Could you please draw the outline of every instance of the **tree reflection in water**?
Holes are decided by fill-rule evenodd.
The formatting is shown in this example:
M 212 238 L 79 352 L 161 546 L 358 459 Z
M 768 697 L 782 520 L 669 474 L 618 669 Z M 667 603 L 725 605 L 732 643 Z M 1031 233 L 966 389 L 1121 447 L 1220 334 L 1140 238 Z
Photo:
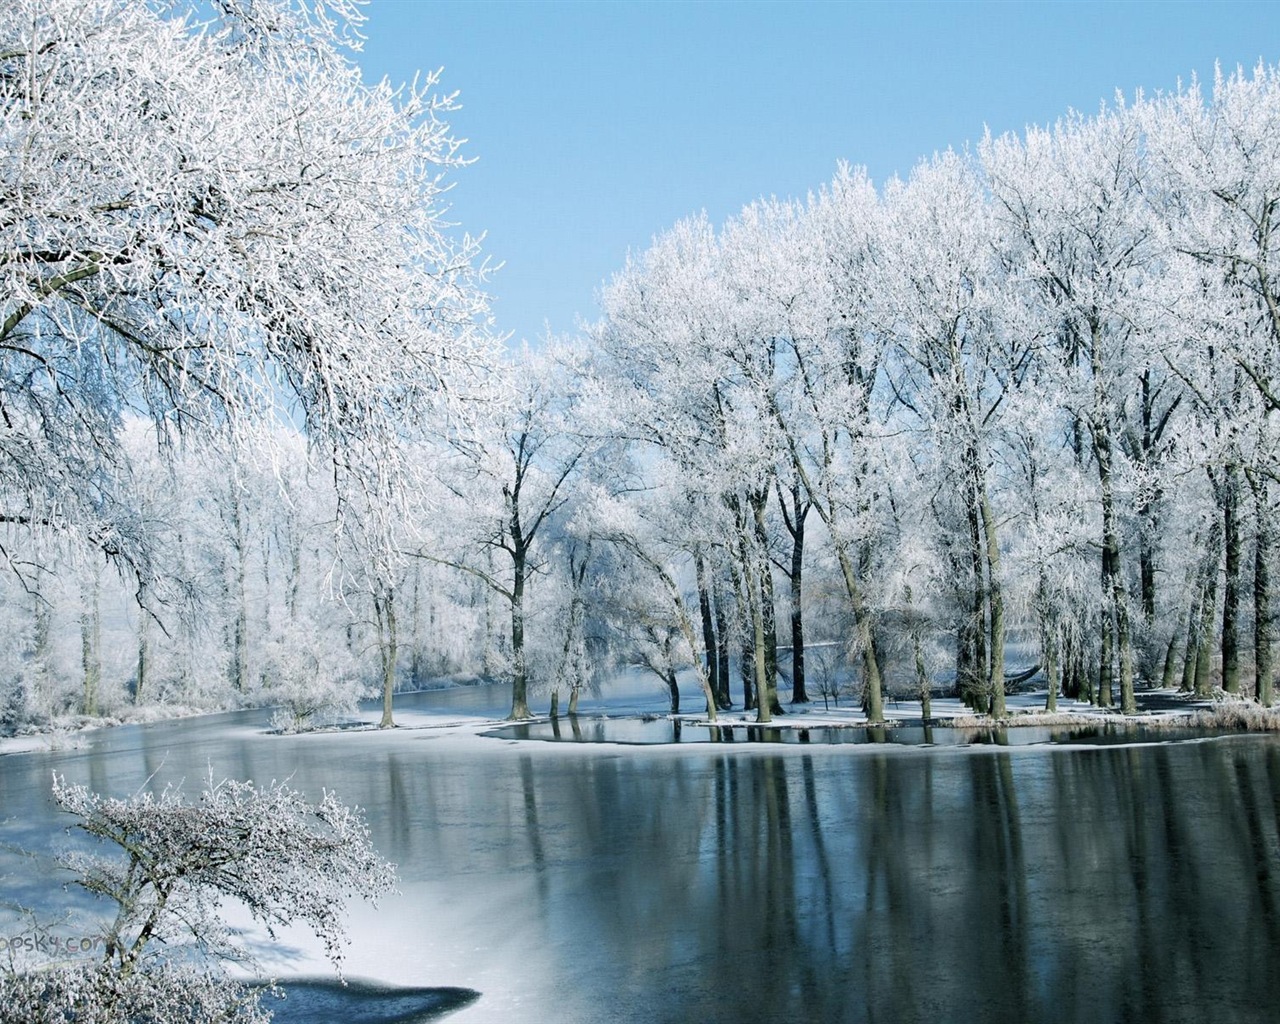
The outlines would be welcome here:
M 109 791 L 130 793 L 155 771 L 151 786 L 212 771 L 284 778 L 303 791 L 328 786 L 366 810 L 377 849 L 400 866 L 403 893 L 372 928 L 394 931 L 405 963 L 386 970 L 423 970 L 417 949 L 461 950 L 454 967 L 417 975 L 425 984 L 467 984 L 482 990 L 476 1020 L 491 998 L 485 975 L 458 969 L 472 957 L 507 963 L 520 1010 L 509 1020 L 620 1021 L 1037 1021 L 1271 1021 L 1280 1002 L 1280 830 L 1280 743 L 1271 738 L 1071 750 L 847 748 L 743 743 L 591 752 L 549 744 L 457 752 L 447 743 L 391 738 L 375 749 L 339 737 L 169 746 L 163 759 L 143 744 L 100 759 L 75 752 L 55 759 L 71 782 L 98 776 Z M 14 758 L 3 766 L 12 824 L 30 840 L 47 784 L 47 762 Z

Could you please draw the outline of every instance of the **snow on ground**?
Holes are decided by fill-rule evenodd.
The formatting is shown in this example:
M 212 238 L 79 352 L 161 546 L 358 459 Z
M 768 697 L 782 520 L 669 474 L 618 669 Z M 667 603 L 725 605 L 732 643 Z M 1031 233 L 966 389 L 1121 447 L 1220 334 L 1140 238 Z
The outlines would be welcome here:
M 126 709 L 120 717 L 94 717 L 79 715 L 61 716 L 52 720 L 44 731 L 0 738 L 0 755 L 37 751 L 59 751 L 81 749 L 87 745 L 87 733 L 97 729 L 128 724 L 141 724 L 214 713 L 179 705 L 147 705 Z
M 84 745 L 84 739 L 80 734 L 58 731 L 56 732 L 0 738 L 0 755 L 40 751 L 55 751 L 77 749 Z
M 395 743 L 411 738 L 495 752 L 502 747 L 519 747 L 522 753 L 615 752 L 622 747 L 636 753 L 706 754 L 706 743 L 549 742 L 545 739 L 494 737 L 484 734 L 513 725 L 506 717 L 505 688 L 494 688 L 499 703 L 475 709 L 437 708 L 427 704 L 395 709 L 395 730 L 376 730 L 380 711 L 367 710 L 362 716 L 364 729 L 354 731 L 365 741 Z M 1137 725 L 1173 724 L 1183 718 L 1192 726 L 1191 716 L 1215 705 L 1212 701 L 1192 698 L 1175 690 L 1143 691 L 1139 703 L 1149 705 L 1134 716 L 1121 716 L 1118 710 L 1060 697 L 1055 714 L 1044 714 L 1047 692 L 1043 690 L 1008 695 L 1008 717 L 1000 724 L 1057 727 L 1073 724 L 1126 723 Z M 639 717 L 654 719 L 678 718 L 687 725 L 709 725 L 700 692 L 682 693 L 682 714 L 671 716 L 666 689 L 635 687 L 633 679 L 606 690 L 602 697 L 582 702 L 579 718 L 584 722 Z M 790 705 L 785 692 L 781 695 L 784 714 L 774 717 L 769 726 L 778 729 L 867 728 L 867 717 L 855 703 L 824 707 L 820 700 L 805 706 Z M 931 722 L 938 727 L 984 728 L 994 724 L 976 715 L 957 698 L 942 697 L 931 700 Z M 912 746 L 817 744 L 740 744 L 735 748 L 716 746 L 719 754 L 731 749 L 776 754 L 821 750 L 911 750 Z M 887 699 L 884 706 L 889 728 L 923 722 L 920 701 Z M 738 709 L 718 712 L 715 724 L 740 728 L 756 725 L 756 712 Z M 535 725 L 550 721 L 543 713 L 530 720 Z M 569 733 L 568 715 L 559 716 L 565 733 Z
M 538 739 L 492 739 L 481 734 L 511 724 L 505 717 L 509 708 L 509 689 L 499 686 L 470 686 L 396 696 L 395 730 L 376 730 L 381 711 L 373 702 L 366 705 L 360 717 L 363 728 L 343 731 L 403 738 L 411 731 L 423 739 L 447 739 L 457 744 L 475 741 L 491 750 L 497 743 L 518 744 L 527 749 L 579 747 L 617 747 L 617 743 L 551 743 Z M 1187 716 L 1214 706 L 1215 702 L 1172 690 L 1141 691 L 1139 715 L 1122 717 L 1116 708 L 1103 708 L 1060 696 L 1055 714 L 1045 716 L 1046 690 L 1008 694 L 1006 725 L 1062 725 L 1073 721 L 1153 724 Z M 637 674 L 625 674 L 606 685 L 601 696 L 582 700 L 580 716 L 583 720 L 634 717 L 670 717 L 668 691 Z M 780 693 L 784 714 L 774 717 L 769 726 L 776 729 L 855 728 L 867 726 L 866 715 L 849 699 L 828 707 L 819 699 L 807 705 L 791 705 L 787 689 Z M 0 738 L 0 755 L 36 751 L 78 749 L 86 747 L 90 730 L 123 723 L 112 719 L 83 720 L 63 724 L 48 733 Z M 988 724 L 954 697 L 934 697 L 929 714 L 934 725 L 978 727 Z M 923 721 L 920 700 L 885 698 L 885 716 L 891 726 Z M 687 724 L 708 724 L 700 690 L 682 686 L 680 719 Z M 756 712 L 739 709 L 718 712 L 716 724 L 738 727 L 756 725 Z M 167 708 L 154 711 L 143 709 L 130 721 L 141 722 L 197 713 L 189 709 Z M 459 706 L 433 701 L 431 695 L 444 692 L 487 695 L 487 699 L 468 699 Z M 246 726 L 247 731 L 267 735 L 261 728 Z M 533 722 L 548 721 L 546 714 L 534 716 Z M 324 730 L 310 735 L 332 735 Z

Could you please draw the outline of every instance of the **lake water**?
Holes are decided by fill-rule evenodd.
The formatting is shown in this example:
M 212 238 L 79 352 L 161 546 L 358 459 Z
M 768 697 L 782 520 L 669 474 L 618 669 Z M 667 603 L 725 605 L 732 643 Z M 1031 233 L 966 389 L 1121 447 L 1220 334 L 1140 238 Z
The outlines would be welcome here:
M 62 834 L 48 798 L 51 771 L 116 796 L 182 779 L 193 793 L 205 776 L 284 780 L 312 795 L 325 786 L 366 809 L 379 852 L 399 865 L 402 892 L 377 908 L 353 907 L 347 975 L 400 985 L 475 989 L 480 997 L 446 1019 L 461 1022 L 894 1022 L 1275 1021 L 1280 993 L 1280 740 L 1244 736 L 1154 745 L 934 748 L 784 744 L 599 746 L 461 737 L 432 729 L 300 737 L 265 736 L 266 712 L 97 731 L 82 750 L 0 757 L 0 840 L 34 851 L 35 857 L 3 856 L 3 893 L 70 931 L 80 927 L 84 896 L 63 889 L 45 856 Z M 440 715 L 504 709 L 501 693 L 467 690 L 404 697 L 399 706 Z M 286 934 L 259 947 L 272 970 L 281 976 L 323 974 L 315 944 Z

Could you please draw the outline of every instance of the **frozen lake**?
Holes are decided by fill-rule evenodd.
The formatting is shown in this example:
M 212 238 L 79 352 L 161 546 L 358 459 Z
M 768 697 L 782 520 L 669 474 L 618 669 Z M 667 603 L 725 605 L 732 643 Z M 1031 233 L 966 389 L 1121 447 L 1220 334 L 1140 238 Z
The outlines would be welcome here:
M 268 713 L 248 713 L 93 732 L 82 749 L 0 756 L 0 840 L 43 854 L 62 836 L 48 797 L 51 770 L 115 796 L 181 779 L 193 795 L 205 776 L 282 780 L 316 797 L 324 786 L 366 809 L 378 851 L 399 865 L 401 894 L 375 908 L 353 907 L 347 975 L 387 984 L 475 989 L 481 996 L 446 1019 L 461 1022 L 871 1022 L 1272 1021 L 1280 996 L 1280 739 L 1265 737 L 1068 749 L 1048 745 L 915 749 L 905 745 L 765 743 L 604 746 L 467 736 L 428 727 L 464 715 L 505 713 L 504 692 L 476 688 L 402 697 L 397 704 L 421 729 L 279 738 L 262 733 Z M 46 860 L 3 855 L 3 892 L 49 918 L 84 912 L 84 898 L 64 891 Z M 287 934 L 261 946 L 265 961 L 281 976 L 326 973 L 314 942 Z

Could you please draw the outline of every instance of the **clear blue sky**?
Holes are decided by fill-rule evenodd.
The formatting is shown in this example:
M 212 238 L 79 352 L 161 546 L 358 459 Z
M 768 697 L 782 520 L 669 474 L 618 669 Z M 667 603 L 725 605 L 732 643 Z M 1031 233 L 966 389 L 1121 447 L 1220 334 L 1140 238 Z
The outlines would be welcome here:
M 462 108 L 449 119 L 476 163 L 453 176 L 452 217 L 471 233 L 487 232 L 486 250 L 506 265 L 489 283 L 498 328 L 518 339 L 573 332 L 577 315 L 595 318 L 598 288 L 626 259 L 676 220 L 705 209 L 717 223 L 760 195 L 801 196 L 830 179 L 840 159 L 866 166 L 877 182 L 909 171 L 918 158 L 980 138 L 985 124 L 996 134 L 1054 120 L 1071 108 L 1092 112 L 1119 90 L 1170 90 L 1194 72 L 1209 80 L 1216 59 L 1226 68 L 1280 60 L 1280 4 L 1273 2 L 822 3 L 818 2 L 429 2 L 425 0 L 370 0 L 362 65 L 367 79 L 409 80 L 416 70 L 443 67 L 442 91 L 459 90 Z

